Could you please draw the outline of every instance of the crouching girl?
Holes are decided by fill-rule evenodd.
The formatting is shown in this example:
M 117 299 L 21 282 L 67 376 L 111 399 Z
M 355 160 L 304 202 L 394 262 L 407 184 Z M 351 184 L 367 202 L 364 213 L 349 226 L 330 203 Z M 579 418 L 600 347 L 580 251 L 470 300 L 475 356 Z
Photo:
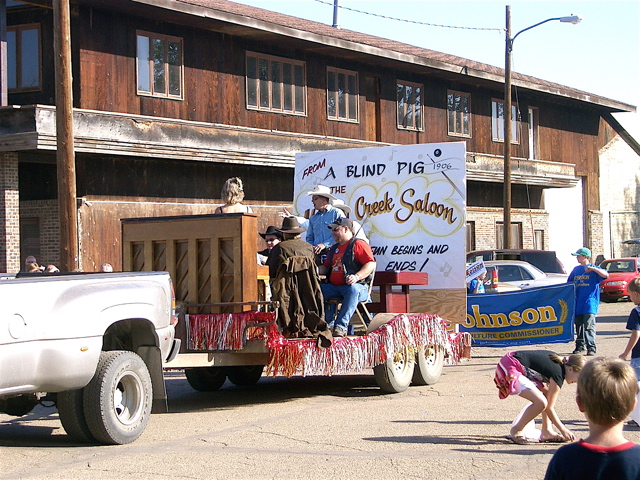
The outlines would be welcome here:
M 552 352 L 544 350 L 527 351 L 511 352 L 503 357 L 498 363 L 494 380 L 499 390 L 499 396 L 502 400 L 510 395 L 518 395 L 531 402 L 512 426 L 510 433 L 512 442 L 519 444 L 526 444 L 533 441 L 550 442 L 561 442 L 572 441 L 576 438 L 573 433 L 568 430 L 560 420 L 555 410 L 555 404 L 563 382 L 576 383 L 580 372 L 586 361 L 583 355 L 573 355 L 562 357 Z M 539 439 L 525 436 L 524 427 L 542 413 L 541 435 Z

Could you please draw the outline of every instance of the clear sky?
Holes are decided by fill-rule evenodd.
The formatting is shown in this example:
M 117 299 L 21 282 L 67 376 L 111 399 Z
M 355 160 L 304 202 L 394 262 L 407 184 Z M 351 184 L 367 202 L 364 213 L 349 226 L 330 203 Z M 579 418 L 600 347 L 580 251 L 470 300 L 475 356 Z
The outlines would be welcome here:
M 504 68 L 505 29 L 505 5 L 511 5 L 511 20 L 512 36 L 521 30 L 546 19 L 578 14 L 584 18 L 578 25 L 553 21 L 523 33 L 514 41 L 512 70 L 636 106 L 640 106 L 640 0 L 565 1 L 529 0 L 494 1 L 488 0 L 447 1 L 425 0 L 340 0 L 339 24 L 342 28 L 371 34 L 497 66 Z M 331 25 L 333 21 L 333 0 L 232 0 L 237 2 Z M 617 119 L 640 141 L 640 114 L 616 114 Z M 463 28 L 445 28 L 389 19 L 382 16 L 433 24 Z M 348 10 L 349 8 L 369 12 L 374 16 Z

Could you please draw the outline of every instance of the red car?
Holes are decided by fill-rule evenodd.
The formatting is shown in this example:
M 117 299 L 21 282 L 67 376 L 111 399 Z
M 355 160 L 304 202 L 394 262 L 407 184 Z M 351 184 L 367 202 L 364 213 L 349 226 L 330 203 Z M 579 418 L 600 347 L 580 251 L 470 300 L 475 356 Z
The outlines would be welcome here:
M 600 267 L 606 269 L 609 273 L 609 277 L 600 283 L 600 287 L 601 301 L 610 302 L 616 301 L 621 298 L 629 299 L 628 294 L 627 285 L 634 277 L 640 277 L 640 258 L 635 257 L 633 258 L 626 258 L 606 260 L 601 263 Z

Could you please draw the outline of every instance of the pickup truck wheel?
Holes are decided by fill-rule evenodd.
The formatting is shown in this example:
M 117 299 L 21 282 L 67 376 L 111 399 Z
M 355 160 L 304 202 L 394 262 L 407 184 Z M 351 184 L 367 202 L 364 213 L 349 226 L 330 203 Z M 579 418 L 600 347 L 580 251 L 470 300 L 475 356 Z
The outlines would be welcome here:
M 407 355 L 407 352 L 402 352 L 397 354 L 392 358 L 387 359 L 385 363 L 374 367 L 374 375 L 377 383 L 382 390 L 389 393 L 400 393 L 407 389 L 411 382 L 415 366 L 414 359 Z
M 217 391 L 224 383 L 227 376 L 226 369 L 222 367 L 200 367 L 196 368 L 189 368 L 185 369 L 185 375 L 190 386 L 197 391 L 206 392 Z
M 84 389 L 78 389 L 58 393 L 56 403 L 61 423 L 68 436 L 75 441 L 86 443 L 95 443 L 96 440 L 91 433 L 88 427 L 84 411 L 83 399 Z
M 444 364 L 444 350 L 435 346 L 429 346 L 427 347 L 420 347 L 416 355 L 416 366 L 413 374 L 412 383 L 414 385 L 428 385 L 435 384 L 441 376 Z
M 101 353 L 95 375 L 85 389 L 83 402 L 86 419 L 90 431 L 97 441 L 106 444 L 124 444 L 133 442 L 142 434 L 148 422 L 152 406 L 152 385 L 147 366 L 137 354 L 129 351 L 108 351 Z
M 230 382 L 237 386 L 251 386 L 256 384 L 260 379 L 262 375 L 264 367 L 263 365 L 252 365 L 248 366 L 235 366 L 227 367 L 227 376 Z

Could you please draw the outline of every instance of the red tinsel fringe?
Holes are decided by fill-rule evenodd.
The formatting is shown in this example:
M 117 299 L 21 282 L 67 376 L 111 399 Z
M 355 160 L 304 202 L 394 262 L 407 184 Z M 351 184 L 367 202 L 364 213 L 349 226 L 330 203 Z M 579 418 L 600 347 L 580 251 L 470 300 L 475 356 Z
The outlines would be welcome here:
M 265 327 L 250 327 L 252 323 L 267 322 L 274 319 L 273 313 L 261 312 L 245 312 L 229 314 L 188 315 L 189 329 L 188 348 L 192 350 L 242 350 L 242 333 L 248 324 L 247 340 L 265 340 L 270 353 L 266 374 L 290 376 L 297 375 L 333 375 L 360 371 L 383 363 L 390 357 L 408 349 L 412 352 L 421 347 L 438 346 L 445 350 L 445 361 L 446 365 L 457 364 L 463 358 L 468 358 L 472 338 L 466 332 L 450 334 L 446 331 L 447 323 L 437 315 L 425 314 L 400 314 L 374 331 L 362 336 L 335 338 L 330 348 L 319 348 L 316 339 L 287 339 L 279 333 L 274 324 Z
M 209 351 L 214 350 L 240 350 L 244 347 L 242 335 L 246 328 L 246 341 L 268 338 L 264 327 L 254 327 L 250 324 L 273 322 L 275 318 L 275 312 L 264 312 L 250 311 L 238 313 L 186 315 L 187 327 L 187 348 L 191 350 Z M 277 329 L 274 325 L 270 325 L 276 333 Z

